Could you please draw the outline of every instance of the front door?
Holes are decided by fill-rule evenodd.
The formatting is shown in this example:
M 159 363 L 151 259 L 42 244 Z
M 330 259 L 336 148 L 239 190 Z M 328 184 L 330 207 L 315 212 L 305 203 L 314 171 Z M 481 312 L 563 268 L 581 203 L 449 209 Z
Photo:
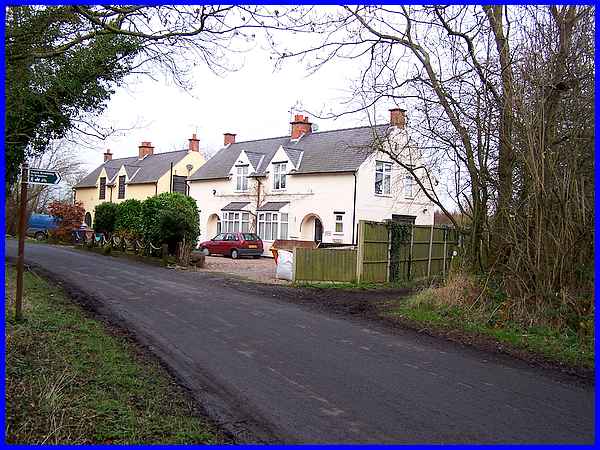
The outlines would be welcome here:
M 314 227 L 315 231 L 314 240 L 316 242 L 322 242 L 323 231 L 323 227 L 321 221 L 317 218 L 315 218 L 315 223 Z

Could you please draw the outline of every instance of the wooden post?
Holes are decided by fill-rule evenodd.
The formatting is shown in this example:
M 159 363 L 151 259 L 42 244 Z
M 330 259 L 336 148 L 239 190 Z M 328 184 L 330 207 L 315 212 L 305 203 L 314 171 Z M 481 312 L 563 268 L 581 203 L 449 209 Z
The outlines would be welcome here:
M 358 242 L 357 251 L 356 279 L 356 283 L 360 283 L 362 279 L 363 264 L 364 252 L 364 236 L 365 220 L 359 220 L 358 229 L 358 235 L 357 244 Z
M 296 282 L 297 276 L 296 277 L 297 259 L 297 247 L 295 247 L 291 250 L 293 251 L 292 266 L 292 282 Z
M 412 263 L 413 255 L 414 237 L 414 233 L 415 225 L 411 223 L 411 235 L 409 253 L 409 258 L 407 266 L 408 266 L 407 280 L 411 280 Z
M 164 266 L 167 266 L 168 264 L 168 244 L 162 244 L 162 262 Z
M 27 164 L 22 164 L 21 184 L 20 205 L 19 228 L 18 232 L 19 238 L 18 247 L 17 270 L 17 281 L 15 301 L 15 320 L 18 321 L 22 319 L 22 308 L 23 286 L 24 258 L 24 253 L 26 222 L 26 212 L 28 180 L 28 168 Z
M 444 251 L 443 258 L 443 275 L 445 279 L 446 273 L 446 268 L 447 240 L 448 228 L 444 228 L 444 248 L 443 253 Z
M 430 236 L 429 248 L 428 257 L 427 275 L 428 279 L 430 277 L 431 267 L 432 246 L 433 240 L 434 228 L 434 224 L 432 222 Z

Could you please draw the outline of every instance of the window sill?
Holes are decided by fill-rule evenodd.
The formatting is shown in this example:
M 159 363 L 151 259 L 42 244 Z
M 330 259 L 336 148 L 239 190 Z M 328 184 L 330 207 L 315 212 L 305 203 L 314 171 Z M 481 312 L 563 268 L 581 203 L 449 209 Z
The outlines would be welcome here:
M 390 194 L 379 194 L 375 193 L 376 198 L 377 197 L 390 198 L 393 196 Z
M 332 234 L 336 236 L 343 236 L 344 234 L 343 230 L 342 232 L 333 232 Z

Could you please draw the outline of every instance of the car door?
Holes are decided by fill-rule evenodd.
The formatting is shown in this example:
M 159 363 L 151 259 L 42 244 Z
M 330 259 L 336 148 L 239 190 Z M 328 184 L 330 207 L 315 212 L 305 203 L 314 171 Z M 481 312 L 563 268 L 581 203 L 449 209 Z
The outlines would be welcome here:
M 237 238 L 236 233 L 227 233 L 225 237 L 224 247 L 222 253 L 225 255 L 229 255 L 232 249 L 236 248 L 238 243 L 237 242 Z
M 223 252 L 225 243 L 224 241 L 226 234 L 224 233 L 220 233 L 211 240 L 208 246 L 210 253 L 220 254 Z

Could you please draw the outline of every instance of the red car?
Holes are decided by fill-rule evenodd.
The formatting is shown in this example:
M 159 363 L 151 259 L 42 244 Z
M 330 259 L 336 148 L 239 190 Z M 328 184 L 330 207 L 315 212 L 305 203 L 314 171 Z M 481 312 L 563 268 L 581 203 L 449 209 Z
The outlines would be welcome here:
M 241 256 L 252 256 L 256 258 L 260 257 L 263 252 L 263 244 L 261 239 L 254 233 L 230 232 L 232 233 L 222 233 L 208 241 L 201 242 L 198 247 L 205 255 L 218 254 L 224 255 L 236 259 Z

